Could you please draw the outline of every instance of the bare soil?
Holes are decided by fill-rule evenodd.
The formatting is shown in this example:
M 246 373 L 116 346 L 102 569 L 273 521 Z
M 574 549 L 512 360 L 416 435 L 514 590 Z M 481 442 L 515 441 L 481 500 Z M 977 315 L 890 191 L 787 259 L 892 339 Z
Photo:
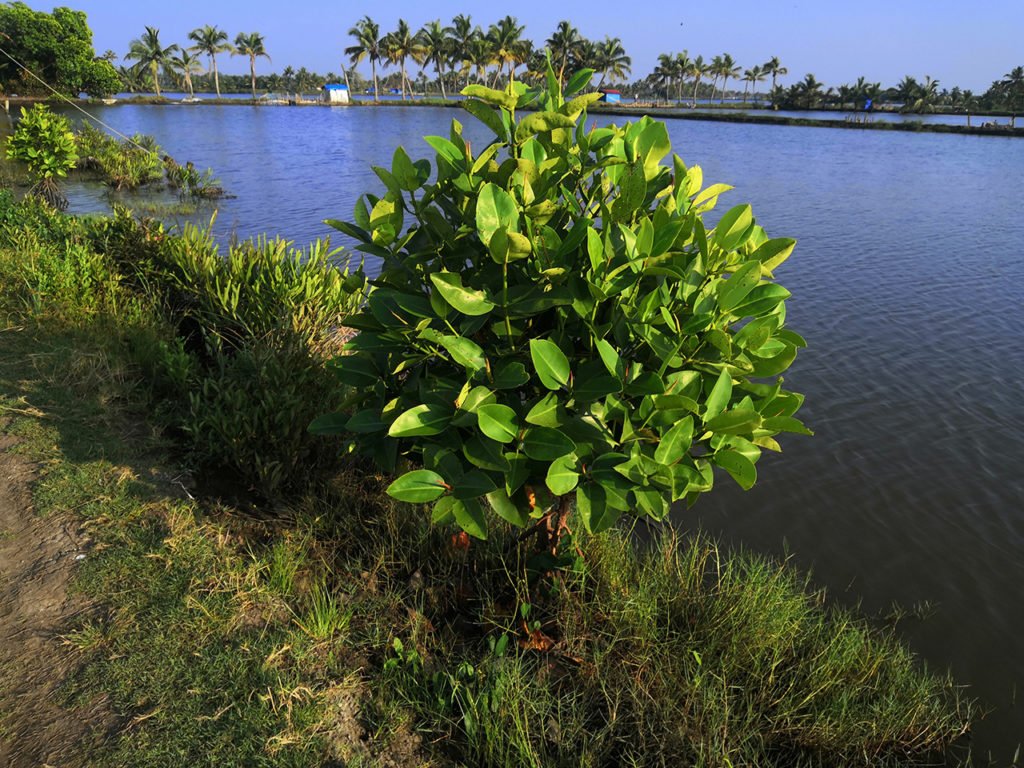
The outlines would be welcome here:
M 16 441 L 0 432 L 0 766 L 7 768 L 66 768 L 87 764 L 89 753 L 113 724 L 105 701 L 96 701 L 86 707 L 71 709 L 59 704 L 59 687 L 76 665 L 76 651 L 63 640 L 78 615 L 89 607 L 84 597 L 68 592 L 78 555 L 84 554 L 88 543 L 80 525 L 67 516 L 52 515 L 40 518 L 32 508 L 31 485 L 36 470 L 30 461 L 10 450 Z

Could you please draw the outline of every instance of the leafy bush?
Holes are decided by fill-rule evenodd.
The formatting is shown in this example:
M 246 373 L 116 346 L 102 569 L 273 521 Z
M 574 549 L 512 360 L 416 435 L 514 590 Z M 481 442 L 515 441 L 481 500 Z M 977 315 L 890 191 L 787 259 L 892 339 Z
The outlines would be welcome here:
M 604 531 L 626 510 L 662 520 L 675 500 L 693 501 L 712 488 L 716 466 L 746 489 L 753 486 L 762 449 L 779 450 L 774 434 L 808 431 L 794 416 L 803 397 L 782 389 L 780 378 L 805 342 L 785 326 L 787 290 L 772 282 L 774 270 L 792 253 L 794 239 L 769 239 L 747 204 L 731 208 L 709 232 L 702 219 L 729 187 L 718 183 L 702 190 L 702 171 L 673 155 L 671 168 L 661 164 L 672 150 L 665 125 L 647 118 L 624 126 L 585 130 L 586 109 L 597 93 L 566 100 L 549 68 L 547 89 L 531 89 L 517 82 L 504 92 L 469 85 L 463 106 L 494 132 L 496 139 L 475 157 L 456 120 L 448 137 L 425 137 L 435 152 L 436 178 L 431 184 L 431 164 L 396 149 L 391 169 L 374 168 L 387 190 L 383 197 L 365 195 L 356 203 L 354 223 L 332 222 L 384 262 L 365 309 L 347 323 L 361 331 L 331 365 L 358 390 L 351 414 L 326 414 L 311 426 L 315 432 L 346 434 L 349 447 L 372 456 L 387 469 L 423 464 L 395 480 L 388 493 L 407 502 L 432 502 L 435 521 L 454 521 L 474 537 L 486 537 L 488 519 L 482 498 L 495 514 L 520 527 L 539 517 L 556 543 L 574 506 L 587 530 Z M 586 69 L 571 78 L 564 93 L 571 97 L 590 81 Z M 517 121 L 517 108 L 538 109 Z
M 133 189 L 162 181 L 164 177 L 164 166 L 160 156 L 160 148 L 152 137 L 137 134 L 129 141 L 120 141 L 86 123 L 78 131 L 76 138 L 80 156 L 79 167 L 99 173 L 108 184 L 118 190 Z
M 36 104 L 32 109 L 22 108 L 21 117 L 7 144 L 7 156 L 11 159 L 24 162 L 35 181 L 34 192 L 55 207 L 65 208 L 68 203 L 60 192 L 56 180 L 64 177 L 75 167 L 78 157 L 73 133 L 66 117 L 54 113 L 42 104 Z

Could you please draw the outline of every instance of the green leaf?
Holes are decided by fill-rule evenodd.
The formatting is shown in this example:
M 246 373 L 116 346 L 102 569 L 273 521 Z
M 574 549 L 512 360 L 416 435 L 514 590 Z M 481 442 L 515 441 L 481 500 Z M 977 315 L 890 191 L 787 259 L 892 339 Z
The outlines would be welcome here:
M 443 478 L 438 473 L 428 470 L 421 469 L 408 472 L 396 479 L 386 490 L 387 494 L 400 501 L 411 503 L 424 503 L 435 500 L 448 490 Z
M 481 347 L 469 339 L 463 337 L 451 335 L 444 335 L 437 340 L 451 355 L 455 362 L 473 372 L 486 368 L 486 359 Z
M 700 192 L 693 200 L 693 206 L 696 208 L 706 203 L 704 210 L 708 211 L 714 208 L 718 197 L 725 192 L 733 189 L 733 186 L 725 184 L 714 184 Z
M 416 168 L 403 147 L 398 146 L 393 155 L 392 170 L 392 174 L 401 188 L 406 191 L 414 191 L 421 187 Z
M 620 356 L 616 350 L 609 342 L 604 339 L 600 339 L 596 341 L 596 346 L 603 363 L 608 370 L 610 374 L 622 381 L 624 374 L 624 366 Z
M 568 359 L 555 342 L 547 339 L 531 339 L 530 344 L 531 357 L 535 370 L 543 385 L 550 390 L 556 390 L 568 384 L 571 371 Z
M 457 500 L 450 496 L 444 496 L 436 501 L 432 508 L 431 517 L 432 524 L 442 526 L 448 525 L 454 522 L 453 508 Z
M 507 141 L 508 137 L 508 133 L 499 113 L 483 102 L 472 99 L 468 99 L 461 102 L 460 106 L 492 130 L 501 141 Z M 474 169 L 474 173 L 478 173 L 479 169 Z
M 756 467 L 752 461 L 737 451 L 729 449 L 716 452 L 711 458 L 712 463 L 726 470 L 742 489 L 749 490 L 756 483 Z
M 755 410 L 748 408 L 737 408 L 727 410 L 704 423 L 706 430 L 719 434 L 747 434 L 761 425 L 761 417 Z
M 741 303 L 760 281 L 761 275 L 761 263 L 755 260 L 746 262 L 726 280 L 720 283 L 717 290 L 719 307 L 724 311 L 728 312 Z
M 563 90 L 563 95 L 567 97 L 577 93 L 581 91 L 589 85 L 595 72 L 595 69 L 584 68 L 575 72 L 567 81 Z
M 524 365 L 519 362 L 512 361 L 500 364 L 494 375 L 494 387 L 498 389 L 512 389 L 517 388 L 525 384 L 529 381 L 529 376 Z
M 619 182 L 620 186 L 619 193 L 613 202 L 611 211 L 613 218 L 617 221 L 626 221 L 643 205 L 647 189 L 647 181 L 642 163 L 635 162 L 625 168 Z
M 577 509 L 589 533 L 599 533 L 609 529 L 614 525 L 620 515 L 619 511 L 609 506 L 605 488 L 600 483 L 585 483 L 578 486 L 576 492 L 576 499 Z
M 482 469 L 499 472 L 508 472 L 510 467 L 508 460 L 502 455 L 501 444 L 480 435 L 473 435 L 466 440 L 462 447 L 463 454 L 470 463 Z
M 346 425 L 347 432 L 362 433 L 369 433 L 386 431 L 389 425 L 382 420 L 379 409 L 375 408 L 371 408 L 358 411 L 351 416 Z
M 530 520 L 528 513 L 520 509 L 505 491 L 499 489 L 488 493 L 486 497 L 488 502 L 495 513 L 500 517 L 510 523 L 518 527 L 524 527 Z
M 482 405 L 477 411 L 479 430 L 488 437 L 501 443 L 509 443 L 516 439 L 518 432 L 518 419 L 512 408 L 499 404 Z
M 675 463 L 683 458 L 687 453 L 692 445 L 693 427 L 693 417 L 686 417 L 663 434 L 654 455 L 655 461 L 666 465 Z
M 761 428 L 775 432 L 785 432 L 811 436 L 815 434 L 796 418 L 789 416 L 776 416 L 763 420 Z
M 476 222 L 477 230 L 481 240 L 485 245 L 489 244 L 496 230 L 503 227 L 506 232 L 518 232 L 519 226 L 519 211 L 515 201 L 509 193 L 493 183 L 487 183 L 481 188 L 476 205 Z
M 611 375 L 600 375 L 585 377 L 581 376 L 574 380 L 573 397 L 578 403 L 586 403 L 601 399 L 610 394 L 620 392 L 622 388 L 621 380 Z
M 704 417 L 705 421 L 712 419 L 723 411 L 727 407 L 732 395 L 732 381 L 731 374 L 724 368 L 706 400 Z
M 508 93 L 483 86 L 479 84 L 470 84 L 461 91 L 462 95 L 469 97 L 480 99 L 482 102 L 511 111 L 515 109 L 518 99 L 517 95 Z
M 551 461 L 574 452 L 577 446 L 568 436 L 556 429 L 540 426 L 529 428 L 524 434 L 522 450 L 531 459 L 542 461 Z
M 579 474 L 577 470 L 577 457 L 571 454 L 554 460 L 549 467 L 546 478 L 546 484 L 550 491 L 557 496 L 561 496 L 570 492 L 577 486 L 579 479 Z
M 401 414 L 391 425 L 387 434 L 392 437 L 406 437 L 435 435 L 441 433 L 449 424 L 452 414 L 450 409 L 438 405 L 422 404 L 410 409 Z
M 372 386 L 380 380 L 381 376 L 380 372 L 372 360 L 368 356 L 354 355 L 341 355 L 328 361 L 327 366 L 343 384 L 357 388 Z
M 487 536 L 487 527 L 483 507 L 476 499 L 457 499 L 452 507 L 451 511 L 458 525 L 467 533 L 477 539 L 486 540 Z
M 455 498 L 464 500 L 483 496 L 497 489 L 497 485 L 490 476 L 479 470 L 471 470 L 453 482 L 452 493 Z
M 560 128 L 574 128 L 576 121 L 566 115 L 551 111 L 533 112 L 520 121 L 516 129 L 515 138 L 517 143 L 522 143 L 535 134 L 554 130 Z
M 715 228 L 714 239 L 716 244 L 726 251 L 734 250 L 742 244 L 750 230 L 753 219 L 752 209 L 748 203 L 731 208 L 722 218 Z
M 562 405 L 557 395 L 553 392 L 545 395 L 535 403 L 525 417 L 526 422 L 533 425 L 549 427 L 558 427 L 562 419 Z
M 308 432 L 315 435 L 335 435 L 344 434 L 348 431 L 346 427 L 349 420 L 349 415 L 344 413 L 328 413 L 320 416 L 314 419 L 307 428 Z
M 441 156 L 457 167 L 464 166 L 466 158 L 464 152 L 458 146 L 448 139 L 440 136 L 427 136 L 423 139 Z
M 760 261 L 765 271 L 770 274 L 790 256 L 796 246 L 797 240 L 789 238 L 777 238 L 766 241 L 762 244 L 752 253 L 750 258 Z
M 458 273 L 444 272 L 430 274 L 431 281 L 448 304 L 458 311 L 470 316 L 480 316 L 489 313 L 495 306 L 483 291 L 470 289 L 463 286 L 461 277 Z

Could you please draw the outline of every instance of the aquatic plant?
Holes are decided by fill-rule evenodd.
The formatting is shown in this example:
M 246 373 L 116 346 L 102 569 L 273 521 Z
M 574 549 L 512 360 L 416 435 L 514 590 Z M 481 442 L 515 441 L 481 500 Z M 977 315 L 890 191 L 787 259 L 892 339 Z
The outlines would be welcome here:
M 66 177 L 67 173 L 75 167 L 78 157 L 73 133 L 66 117 L 54 113 L 43 104 L 36 104 L 32 109 L 22 108 L 20 121 L 7 143 L 7 158 L 24 162 L 35 182 L 31 192 L 60 210 L 67 207 L 67 200 L 60 189 L 56 179 Z
M 475 156 L 457 120 L 448 136 L 425 137 L 436 153 L 434 181 L 430 162 L 396 149 L 391 169 L 374 168 L 388 191 L 358 199 L 354 222 L 328 222 L 359 241 L 358 248 L 383 260 L 365 309 L 345 322 L 360 332 L 332 364 L 342 381 L 356 388 L 348 410 L 323 416 L 310 427 L 316 432 L 345 435 L 346 448 L 371 456 L 390 472 L 406 470 L 387 490 L 400 501 L 432 504 L 435 522 L 455 522 L 474 537 L 486 538 L 490 514 L 537 532 L 546 545 L 556 548 L 573 512 L 590 532 L 610 528 L 624 511 L 664 520 L 673 501 L 694 502 L 713 487 L 717 467 L 747 490 L 754 484 L 761 450 L 780 450 L 775 434 L 809 432 L 794 416 L 804 398 L 783 388 L 779 375 L 789 367 L 805 340 L 785 327 L 787 290 L 773 282 L 774 272 L 793 252 L 794 239 L 770 239 L 746 204 L 732 207 L 711 230 L 702 219 L 730 187 L 720 183 L 703 188 L 702 170 L 672 155 L 665 124 L 647 118 L 619 127 L 585 129 L 586 109 L 599 95 L 576 96 L 590 81 L 592 70 L 578 71 L 562 90 L 549 62 L 545 89 L 514 83 L 504 91 L 469 85 L 463 107 L 493 131 L 495 140 Z M 537 110 L 518 120 L 515 113 L 526 106 Z

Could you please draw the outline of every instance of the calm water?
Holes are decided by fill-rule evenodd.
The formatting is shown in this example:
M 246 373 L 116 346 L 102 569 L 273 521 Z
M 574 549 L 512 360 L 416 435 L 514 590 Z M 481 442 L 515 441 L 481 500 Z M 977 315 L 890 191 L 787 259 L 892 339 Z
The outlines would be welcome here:
M 929 619 L 900 623 L 901 631 L 930 664 L 952 673 L 995 711 L 976 727 L 975 747 L 1005 766 L 1024 737 L 1024 714 L 1010 705 L 1024 679 L 1024 395 L 1024 340 L 1018 315 L 1024 308 L 1024 184 L 1024 141 L 1014 139 L 669 121 L 674 146 L 687 162 L 703 164 L 706 180 L 734 183 L 733 202 L 749 201 L 770 235 L 799 237 L 800 246 L 778 276 L 793 293 L 789 322 L 810 341 L 786 381 L 808 397 L 804 415 L 817 437 L 787 439 L 783 456 L 765 458 L 757 487 L 745 495 L 727 484 L 679 518 L 738 545 L 775 555 L 788 552 L 840 601 L 861 604 L 871 614 L 927 601 L 935 608 Z M 219 235 L 276 232 L 302 243 L 330 232 L 320 221 L 328 217 L 349 217 L 359 192 L 380 189 L 370 164 L 388 164 L 395 144 L 404 144 L 413 156 L 433 156 L 420 136 L 447 133 L 452 109 L 277 109 L 240 107 L 118 107 L 96 110 L 121 131 L 153 134 L 176 159 L 212 167 L 234 198 L 220 203 Z M 75 209 L 94 209 L 103 202 L 97 193 L 79 189 L 72 194 Z M 479 149 L 485 134 L 465 115 L 466 134 Z

